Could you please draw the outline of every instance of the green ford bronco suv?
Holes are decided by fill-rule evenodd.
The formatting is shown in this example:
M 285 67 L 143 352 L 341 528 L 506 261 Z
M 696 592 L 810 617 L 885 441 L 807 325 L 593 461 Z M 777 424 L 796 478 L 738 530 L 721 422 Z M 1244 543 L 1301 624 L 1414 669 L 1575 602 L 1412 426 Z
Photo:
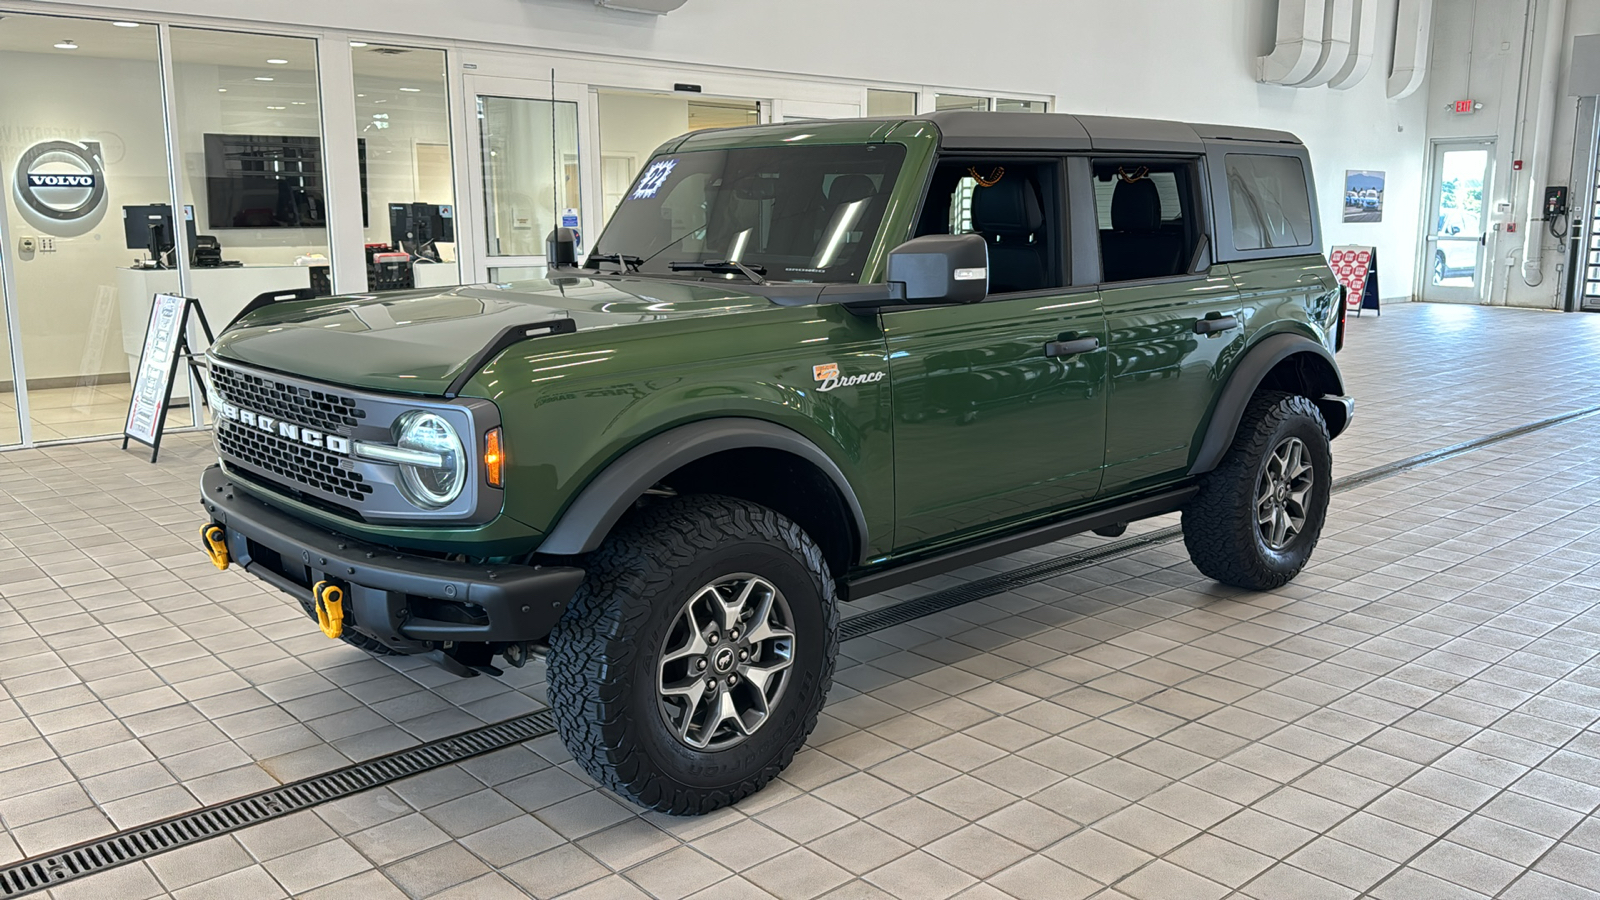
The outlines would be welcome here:
M 1301 571 L 1318 540 L 1330 495 L 1330 443 L 1353 415 L 1334 357 L 1344 328 L 1342 294 L 1325 262 L 1307 151 L 1292 135 L 1262 130 L 1082 116 L 950 112 L 909 119 L 818 122 L 699 132 L 668 143 L 648 162 L 581 265 L 569 232 L 552 233 L 545 280 L 274 304 L 243 317 L 209 351 L 219 464 L 203 473 L 204 539 L 219 566 L 233 562 L 298 598 L 327 633 L 378 654 L 418 654 L 463 676 L 546 656 L 548 695 L 566 747 L 600 783 L 645 806 L 681 815 L 709 811 L 757 791 L 788 764 L 815 724 L 832 679 L 841 602 L 1083 531 L 1115 535 L 1130 521 L 1181 510 L 1187 550 L 1204 575 L 1251 590 L 1279 587 Z

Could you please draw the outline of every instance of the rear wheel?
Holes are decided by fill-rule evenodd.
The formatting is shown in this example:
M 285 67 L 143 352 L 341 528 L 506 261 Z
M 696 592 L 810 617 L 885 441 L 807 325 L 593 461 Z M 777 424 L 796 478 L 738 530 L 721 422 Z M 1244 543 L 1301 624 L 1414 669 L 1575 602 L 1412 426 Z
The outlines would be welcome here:
M 1442 251 L 1436 251 L 1433 263 L 1432 284 L 1437 285 L 1442 283 L 1446 276 L 1446 261 Z
M 756 792 L 787 766 L 815 725 L 831 680 L 837 642 L 837 616 L 833 582 L 818 546 L 792 520 L 764 507 L 731 498 L 698 496 L 675 499 L 647 510 L 619 527 L 587 562 L 588 577 L 551 636 L 547 681 L 560 735 L 572 755 L 599 783 L 643 806 L 678 815 L 706 813 Z
M 1251 399 L 1230 449 L 1216 469 L 1202 478 L 1199 492 L 1182 513 L 1183 536 L 1192 561 L 1202 573 L 1223 583 L 1254 590 L 1267 590 L 1286 584 L 1304 568 L 1321 535 L 1331 491 L 1331 450 L 1326 423 L 1313 402 L 1302 396 L 1263 391 Z

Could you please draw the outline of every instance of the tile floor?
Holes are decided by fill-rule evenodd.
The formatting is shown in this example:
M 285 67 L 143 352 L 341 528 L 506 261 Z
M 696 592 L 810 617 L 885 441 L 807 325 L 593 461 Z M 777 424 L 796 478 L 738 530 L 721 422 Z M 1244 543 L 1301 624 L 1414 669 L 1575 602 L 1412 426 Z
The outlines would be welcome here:
M 450 897 L 1111 898 L 1600 898 L 1600 416 L 1499 444 L 1337 495 L 1314 564 L 1290 587 L 1261 595 L 1224 589 L 1199 577 L 1172 542 L 848 642 L 821 725 L 783 778 L 737 806 L 697 820 L 644 814 L 592 786 L 552 736 L 57 888 L 56 898 Z M 407 660 L 378 661 L 323 637 L 292 601 L 236 571 L 217 573 L 196 550 L 195 476 L 212 454 L 201 436 L 173 437 L 156 467 L 108 442 L 0 454 L 0 862 L 8 862 L 540 707 L 541 667 L 464 681 Z M 1353 322 L 1342 364 L 1361 405 L 1354 430 L 1335 445 L 1341 475 L 1600 401 L 1600 317 L 1403 304 Z M 1005 568 L 1105 543 L 1088 536 L 856 603 L 846 615 Z

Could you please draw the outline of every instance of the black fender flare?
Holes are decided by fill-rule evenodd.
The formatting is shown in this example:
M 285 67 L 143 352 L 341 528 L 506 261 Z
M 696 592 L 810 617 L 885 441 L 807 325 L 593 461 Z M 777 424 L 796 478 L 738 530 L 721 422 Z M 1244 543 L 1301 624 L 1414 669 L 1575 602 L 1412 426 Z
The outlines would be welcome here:
M 794 430 L 761 419 L 729 417 L 699 421 L 675 427 L 644 440 L 613 460 L 579 492 L 537 549 L 540 554 L 575 555 L 596 551 L 614 526 L 645 491 L 682 466 L 723 451 L 756 448 L 786 451 L 811 463 L 828 477 L 842 497 L 856 525 L 854 559 L 862 559 L 867 542 L 866 519 L 858 497 L 839 466 L 815 443 Z
M 1344 392 L 1342 378 L 1333 355 L 1325 346 L 1300 334 L 1280 333 L 1266 337 L 1249 349 L 1234 369 L 1216 405 L 1207 430 L 1190 470 L 1189 475 L 1203 474 L 1214 469 L 1232 443 L 1250 399 L 1271 370 L 1284 360 L 1299 353 L 1311 353 L 1326 362 L 1334 380 L 1333 388 L 1322 393 L 1329 397 L 1340 397 Z M 1343 429 L 1345 422 L 1331 423 L 1334 437 Z M 1321 397 L 1311 397 L 1322 407 Z

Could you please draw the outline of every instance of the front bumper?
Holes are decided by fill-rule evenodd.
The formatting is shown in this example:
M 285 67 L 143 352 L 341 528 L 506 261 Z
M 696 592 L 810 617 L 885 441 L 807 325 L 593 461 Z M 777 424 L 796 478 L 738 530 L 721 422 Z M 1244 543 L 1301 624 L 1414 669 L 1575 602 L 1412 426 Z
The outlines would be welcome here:
M 206 468 L 202 478 L 202 502 L 212 521 L 223 528 L 231 561 L 300 600 L 310 613 L 312 586 L 323 580 L 345 588 L 345 626 L 377 640 L 399 652 L 420 653 L 435 649 L 433 642 L 508 643 L 542 640 L 558 621 L 585 574 L 583 569 L 561 566 L 469 564 L 410 554 L 388 547 L 366 543 L 307 524 L 259 500 L 235 485 L 219 465 Z

